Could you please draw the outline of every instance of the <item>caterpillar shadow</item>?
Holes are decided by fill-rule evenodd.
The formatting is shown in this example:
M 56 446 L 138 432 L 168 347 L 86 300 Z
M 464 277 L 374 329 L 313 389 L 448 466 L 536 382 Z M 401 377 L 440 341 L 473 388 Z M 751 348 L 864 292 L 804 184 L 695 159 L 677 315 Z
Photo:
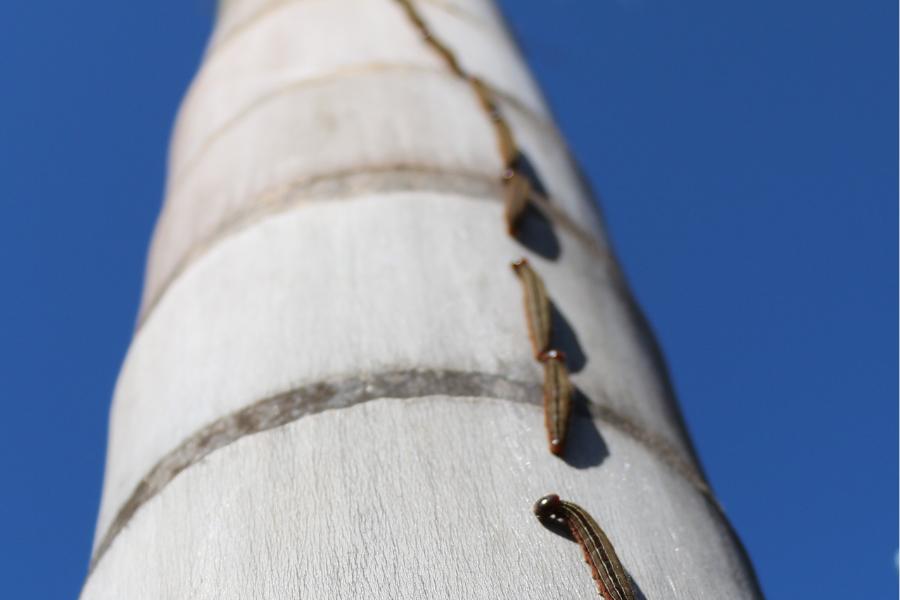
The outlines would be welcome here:
M 578 469 L 585 469 L 598 466 L 604 462 L 609 455 L 608 447 L 598 429 L 589 411 L 589 400 L 581 390 L 575 387 L 573 393 L 573 408 L 566 441 L 566 448 L 562 458 L 569 466 Z
M 562 351 L 566 357 L 566 366 L 571 373 L 579 372 L 586 366 L 587 358 L 579 341 L 577 333 L 555 303 L 551 301 L 551 340 L 550 347 Z
M 550 219 L 532 203 L 530 203 L 520 218 L 515 236 L 518 242 L 536 254 L 548 260 L 557 260 L 561 253 L 561 246 Z M 524 155 L 520 154 L 516 163 L 517 170 L 528 179 L 532 187 L 543 196 L 547 198 L 547 193 L 536 170 L 530 160 Z

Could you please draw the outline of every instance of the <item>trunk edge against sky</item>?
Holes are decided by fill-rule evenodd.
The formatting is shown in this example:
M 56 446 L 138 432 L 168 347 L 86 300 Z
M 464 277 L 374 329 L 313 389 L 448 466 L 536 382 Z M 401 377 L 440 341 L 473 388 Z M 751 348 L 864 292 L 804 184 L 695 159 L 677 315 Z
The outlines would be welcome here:
M 172 142 L 166 203 L 154 234 L 138 328 L 119 377 L 112 409 L 106 475 L 91 570 L 82 593 L 83 600 L 182 598 L 506 598 L 591 597 L 597 592 L 576 544 L 541 527 L 530 510 L 534 500 L 553 491 L 584 506 L 605 529 L 641 598 L 761 598 L 752 569 L 701 474 L 650 333 L 624 284 L 589 194 L 498 12 L 489 0 L 422 0 L 406 6 L 396 0 L 232 0 L 223 4 L 204 62 L 182 106 Z M 565 352 L 579 393 L 565 461 L 548 453 L 541 405 L 543 369 L 531 350 L 521 284 L 509 265 L 524 256 L 539 274 L 553 303 L 555 339 Z M 518 238 L 506 235 L 501 181 L 512 139 L 549 197 L 536 199 L 544 218 L 527 215 Z M 494 120 L 485 108 L 485 93 L 499 110 Z M 481 97 L 467 75 L 485 83 Z

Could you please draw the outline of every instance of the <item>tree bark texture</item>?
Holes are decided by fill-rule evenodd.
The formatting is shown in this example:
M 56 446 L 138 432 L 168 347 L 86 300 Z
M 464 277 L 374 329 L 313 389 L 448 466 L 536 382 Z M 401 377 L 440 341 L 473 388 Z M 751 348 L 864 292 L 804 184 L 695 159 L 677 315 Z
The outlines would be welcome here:
M 106 477 L 90 573 L 81 596 L 85 600 L 365 598 L 410 599 L 595 597 L 597 591 L 577 545 L 539 525 L 530 509 L 536 499 L 553 491 L 584 506 L 602 525 L 645 599 L 759 598 L 751 568 L 703 479 L 677 411 L 658 352 L 611 254 L 595 206 L 499 14 L 490 0 L 417 0 L 410 4 L 432 35 L 450 49 L 464 72 L 484 82 L 544 194 L 514 237 L 505 232 L 502 175 L 507 165 L 498 147 L 497 126 L 465 76 L 453 72 L 397 0 L 232 0 L 223 4 L 203 63 L 183 103 L 172 142 L 166 200 L 152 243 L 139 322 L 118 382 L 112 408 Z M 543 372 L 529 340 L 521 283 L 509 265 L 524 256 L 539 274 L 553 303 L 554 345 L 565 352 L 577 393 L 565 458 L 548 453 L 541 405 Z

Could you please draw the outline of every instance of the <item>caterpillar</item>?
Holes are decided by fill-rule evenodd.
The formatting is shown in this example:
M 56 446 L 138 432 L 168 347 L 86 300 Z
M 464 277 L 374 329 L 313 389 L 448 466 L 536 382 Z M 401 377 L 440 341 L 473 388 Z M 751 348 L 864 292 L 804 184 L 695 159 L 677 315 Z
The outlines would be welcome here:
M 635 594 L 631 582 L 610 541 L 600 526 L 583 508 L 572 502 L 562 500 L 555 493 L 540 498 L 534 506 L 534 513 L 541 522 L 550 526 L 565 525 L 575 540 L 582 546 L 585 560 L 590 567 L 599 592 L 605 600 L 635 600 Z
M 507 169 L 503 176 L 504 190 L 504 216 L 508 234 L 512 236 L 516 235 L 518 228 L 518 224 L 529 204 L 532 191 L 531 183 L 528 177 L 522 173 L 513 169 Z
M 512 264 L 512 268 L 522 283 L 527 324 L 533 351 L 535 358 L 539 358 L 549 348 L 551 332 L 551 317 L 550 302 L 542 279 L 534 270 L 526 258 L 522 258 Z
M 573 390 L 569 377 L 569 373 L 565 363 L 565 355 L 557 350 L 550 350 L 541 354 L 539 358 L 544 364 L 544 380 L 543 399 L 545 418 L 545 422 L 550 452 L 556 455 L 561 455 L 565 449 L 568 428 L 571 412 Z

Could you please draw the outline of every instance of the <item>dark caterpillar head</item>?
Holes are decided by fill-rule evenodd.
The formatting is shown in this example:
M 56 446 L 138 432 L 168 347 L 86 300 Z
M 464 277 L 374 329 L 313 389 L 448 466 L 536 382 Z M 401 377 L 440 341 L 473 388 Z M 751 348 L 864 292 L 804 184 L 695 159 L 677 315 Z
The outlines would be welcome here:
M 558 495 L 554 494 L 549 494 L 539 499 L 535 504 L 533 510 L 538 519 L 543 522 L 558 522 L 562 519 L 561 510 L 561 501 Z

